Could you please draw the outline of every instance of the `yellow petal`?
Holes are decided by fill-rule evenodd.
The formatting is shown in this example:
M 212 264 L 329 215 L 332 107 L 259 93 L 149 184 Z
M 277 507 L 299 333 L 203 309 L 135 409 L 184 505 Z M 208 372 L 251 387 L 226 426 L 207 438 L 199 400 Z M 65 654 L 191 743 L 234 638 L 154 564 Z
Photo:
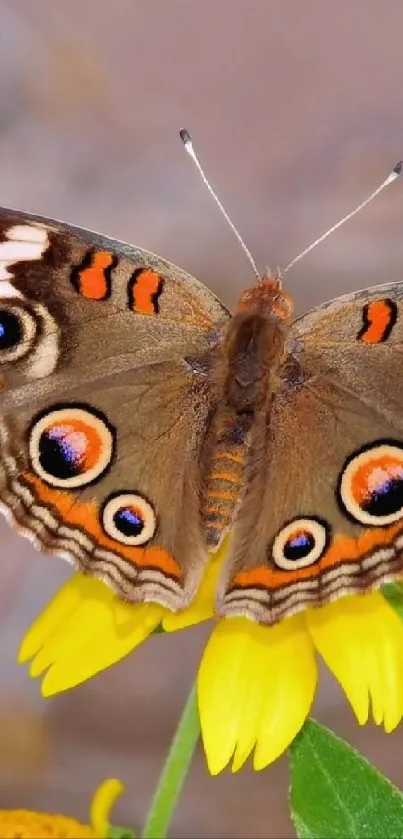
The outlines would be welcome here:
M 191 626 L 209 619 L 214 615 L 214 605 L 219 575 L 228 550 L 228 537 L 227 537 L 216 554 L 210 554 L 208 561 L 201 583 L 193 600 L 189 606 L 181 611 L 175 613 L 167 612 L 162 624 L 164 631 L 169 632 L 179 630 Z
M 22 640 L 18 656 L 18 662 L 23 663 L 29 660 L 42 646 L 44 640 L 63 627 L 65 621 L 78 604 L 95 590 L 100 590 L 104 584 L 80 573 L 75 573 L 59 590 L 39 616 L 34 621 Z
M 108 614 L 113 607 L 114 601 L 114 593 L 104 584 L 96 580 L 97 586 L 92 586 L 87 592 L 87 597 L 81 600 L 58 627 L 42 641 L 43 645 L 34 658 L 30 668 L 30 675 L 34 678 L 46 670 L 51 664 L 76 654 L 77 650 L 91 638 L 91 642 L 97 645 L 98 634 L 102 631 L 102 626 L 108 619 Z
M 130 604 L 120 600 L 110 588 L 98 580 L 92 580 L 90 585 L 83 591 L 81 600 L 77 602 L 68 616 L 64 615 L 64 620 L 46 637 L 42 634 L 42 649 L 38 650 L 30 668 L 30 676 L 35 678 L 55 662 L 70 659 L 79 651 L 93 643 L 95 648 L 99 648 L 99 637 L 108 633 L 108 627 L 111 619 L 115 625 L 111 636 L 122 638 L 139 623 L 144 624 L 148 627 L 148 619 L 151 615 L 152 631 L 154 627 L 154 612 L 149 606 L 143 611 L 141 605 Z M 164 615 L 164 610 L 158 605 L 156 615 L 160 616 Z M 54 599 L 50 605 L 56 608 Z M 95 649 L 91 658 L 94 662 Z
M 361 725 L 367 722 L 371 705 L 374 718 L 377 724 L 383 724 L 386 731 L 392 731 L 399 723 L 403 715 L 403 622 L 378 591 L 369 594 L 343 597 L 333 603 L 306 613 L 307 624 L 315 646 L 341 685 Z
M 112 808 L 117 798 L 126 790 L 121 781 L 113 778 L 105 780 L 97 789 L 92 799 L 90 811 L 90 820 L 96 837 L 107 837 L 110 825 L 109 820 L 109 816 Z
M 160 622 L 165 613 L 164 607 L 154 604 L 128 604 L 118 599 L 112 590 L 101 581 L 76 573 L 59 591 L 28 631 L 22 644 L 18 660 L 23 661 L 34 655 L 30 670 L 31 677 L 36 677 L 49 668 L 42 685 L 42 692 L 45 697 L 67 689 L 84 681 L 124 657 L 148 636 Z
M 313 647 L 302 618 L 298 616 L 271 628 L 263 627 L 244 618 L 223 619 L 214 630 L 204 652 L 198 675 L 198 695 L 202 735 L 209 769 L 212 774 L 218 774 L 233 758 L 233 771 L 238 771 L 255 746 L 254 769 L 262 769 L 282 754 L 301 728 L 308 714 L 314 696 L 317 674 Z
M 91 629 L 92 611 L 90 607 L 79 622 L 71 621 L 71 627 L 66 628 L 71 640 L 71 649 L 63 649 L 63 656 L 56 658 L 44 678 L 41 690 L 43 696 L 50 696 L 78 685 L 125 657 L 150 635 L 161 620 L 166 610 L 156 604 L 147 603 L 130 605 L 133 614 L 131 623 L 127 623 L 123 629 L 115 622 L 112 608 L 104 611 L 102 623 L 98 622 L 95 633 L 85 631 L 87 624 L 83 617 L 87 617 Z M 81 629 L 84 634 L 80 634 Z

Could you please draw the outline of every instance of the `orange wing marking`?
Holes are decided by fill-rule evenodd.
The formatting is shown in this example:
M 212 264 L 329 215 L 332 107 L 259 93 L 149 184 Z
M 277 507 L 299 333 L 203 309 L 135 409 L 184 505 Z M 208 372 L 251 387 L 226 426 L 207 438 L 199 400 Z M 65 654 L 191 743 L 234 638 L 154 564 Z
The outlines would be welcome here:
M 87 299 L 96 300 L 103 300 L 109 297 L 111 292 L 111 273 L 113 268 L 116 267 L 117 261 L 115 256 L 109 252 L 105 251 L 88 251 L 80 265 L 72 269 L 71 278 L 72 284 L 78 293 Z
M 94 501 L 78 502 L 74 495 L 64 490 L 58 490 L 48 487 L 39 479 L 29 473 L 24 473 L 24 479 L 32 486 L 39 501 L 47 507 L 55 509 L 63 523 L 68 526 L 80 528 L 85 533 L 92 537 L 98 546 L 115 552 L 140 568 L 147 568 L 160 570 L 166 575 L 180 580 L 183 575 L 180 567 L 168 551 L 161 547 L 156 546 L 144 547 L 135 547 L 122 544 L 108 537 L 104 532 L 99 521 L 99 511 L 98 506 Z
M 363 309 L 363 318 L 364 324 L 357 337 L 360 340 L 366 343 L 373 344 L 384 342 L 389 337 L 397 319 L 397 306 L 395 302 L 387 298 L 374 301 L 365 305 Z
M 309 566 L 297 569 L 295 573 L 261 565 L 252 569 L 238 572 L 235 576 L 231 585 L 231 591 L 235 588 L 265 588 L 271 590 L 281 588 L 289 583 L 316 578 L 323 572 L 342 563 L 356 563 L 370 552 L 393 543 L 398 534 L 402 532 L 403 527 L 402 522 L 383 528 L 367 530 L 357 539 L 342 536 L 336 537 L 332 545 L 319 561 Z
M 132 311 L 144 314 L 158 314 L 159 310 L 159 298 L 163 291 L 164 281 L 160 275 L 150 269 L 139 268 L 135 270 L 128 284 L 128 299 L 129 307 Z

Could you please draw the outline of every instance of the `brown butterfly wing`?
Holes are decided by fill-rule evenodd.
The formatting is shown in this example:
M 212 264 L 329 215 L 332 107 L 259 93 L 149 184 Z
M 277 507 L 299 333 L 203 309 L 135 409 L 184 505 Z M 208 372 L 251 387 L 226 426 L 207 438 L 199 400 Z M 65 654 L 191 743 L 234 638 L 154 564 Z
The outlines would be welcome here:
M 357 396 L 362 404 L 362 410 L 375 410 L 393 425 L 400 422 L 401 409 L 400 380 L 403 361 L 403 284 L 394 283 L 381 285 L 338 298 L 315 309 L 296 321 L 292 331 L 295 341 L 296 356 L 305 369 L 335 383 L 339 389 Z
M 317 309 L 295 322 L 291 328 L 290 354 L 283 369 L 280 386 L 266 414 L 256 419 L 248 476 L 219 593 L 218 609 L 221 614 L 244 614 L 269 624 L 309 606 L 323 604 L 345 593 L 365 591 L 403 573 L 403 389 L 399 386 L 403 368 L 403 320 L 400 316 L 403 296 L 402 284 L 382 286 L 336 300 Z
M 81 570 L 104 579 L 128 600 L 153 600 L 178 609 L 194 594 L 206 554 L 199 513 L 199 452 L 215 397 L 206 377 L 194 368 L 194 360 L 208 353 L 212 331 L 228 319 L 228 312 L 203 285 L 168 263 L 142 250 L 52 221 L 4 210 L 0 211 L 0 408 L 1 454 L 0 496 L 3 508 L 22 533 L 31 537 L 40 548 L 65 557 Z

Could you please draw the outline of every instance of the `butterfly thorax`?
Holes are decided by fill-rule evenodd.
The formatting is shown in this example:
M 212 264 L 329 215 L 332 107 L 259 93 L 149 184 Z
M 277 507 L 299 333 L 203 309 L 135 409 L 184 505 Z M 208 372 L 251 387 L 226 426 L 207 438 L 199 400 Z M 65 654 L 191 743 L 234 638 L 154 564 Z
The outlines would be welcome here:
M 226 326 L 213 364 L 212 377 L 217 387 L 217 408 L 209 435 L 209 449 L 213 454 L 207 465 L 207 475 L 203 491 L 202 513 L 208 547 L 214 548 L 219 545 L 234 519 L 244 480 L 256 412 L 266 413 L 265 406 L 269 405 L 278 386 L 281 368 L 285 358 L 285 347 L 291 307 L 287 298 L 282 292 L 280 280 L 260 280 L 255 287 L 244 292 L 233 317 Z
M 278 377 L 278 372 L 284 357 L 287 328 L 274 314 L 254 311 L 236 313 L 229 324 L 223 346 L 223 360 L 222 367 L 225 371 L 222 386 L 222 401 L 226 408 L 231 408 L 238 415 L 246 411 L 254 414 L 266 400 L 268 391 L 272 390 Z

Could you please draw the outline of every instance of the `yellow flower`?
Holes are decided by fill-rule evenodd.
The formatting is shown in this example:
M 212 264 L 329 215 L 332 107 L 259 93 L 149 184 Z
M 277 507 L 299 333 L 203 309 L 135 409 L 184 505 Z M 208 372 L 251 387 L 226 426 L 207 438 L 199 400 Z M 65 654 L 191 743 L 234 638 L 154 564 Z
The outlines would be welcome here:
M 64 815 L 44 813 L 26 810 L 0 810 L 0 839 L 56 839 L 60 838 L 67 839 L 101 839 L 107 837 L 110 825 L 108 818 L 112 806 L 118 796 L 123 792 L 124 788 L 120 781 L 116 779 L 108 779 L 102 783 L 95 793 L 91 805 L 91 826 L 82 824 L 75 819 Z
M 403 715 L 403 624 L 395 612 L 378 591 L 369 594 L 346 597 L 321 608 L 308 610 L 269 629 L 252 623 L 243 618 L 221 621 L 213 631 L 204 653 L 198 675 L 199 708 L 207 761 L 212 775 L 220 772 L 232 758 L 232 770 L 237 772 L 254 749 L 253 767 L 259 771 L 281 755 L 301 728 L 310 710 L 316 688 L 317 672 L 315 651 L 320 654 L 341 685 L 361 725 L 367 723 L 371 709 L 376 723 L 390 732 L 397 726 Z
M 238 771 L 253 752 L 253 768 L 260 770 L 282 754 L 301 728 L 311 708 L 317 683 L 317 653 L 322 657 L 341 685 L 360 723 L 366 723 L 371 710 L 375 721 L 389 732 L 397 726 L 403 715 L 403 622 L 378 591 L 367 594 L 344 597 L 321 608 L 307 610 L 272 627 L 263 627 L 245 618 L 220 619 L 214 628 L 203 655 L 198 674 L 198 697 L 202 736 L 210 773 L 217 774 L 232 761 L 232 771 Z M 214 597 L 224 547 L 209 564 L 199 591 L 191 605 L 180 613 L 174 614 L 155 604 L 130 605 L 122 602 L 101 582 L 78 574 L 66 583 L 29 630 L 21 646 L 19 661 L 33 659 L 30 672 L 34 677 L 46 672 L 42 685 L 43 696 L 49 696 L 83 682 L 128 654 L 160 625 L 167 631 L 174 631 L 212 617 Z

